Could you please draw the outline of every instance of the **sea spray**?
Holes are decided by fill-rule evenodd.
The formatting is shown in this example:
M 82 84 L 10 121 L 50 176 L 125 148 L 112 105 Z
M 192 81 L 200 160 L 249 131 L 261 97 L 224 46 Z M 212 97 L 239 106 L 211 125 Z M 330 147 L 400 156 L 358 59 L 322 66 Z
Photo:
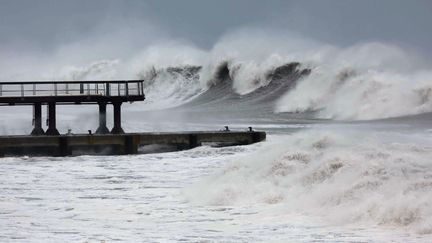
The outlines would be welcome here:
M 432 140 L 428 139 L 419 141 L 400 142 L 406 138 L 402 135 L 379 133 L 332 130 L 305 130 L 287 137 L 277 136 L 253 153 L 235 161 L 219 172 L 184 192 L 191 202 L 206 205 L 247 205 L 260 203 L 281 205 L 281 213 L 300 213 L 308 215 L 318 215 L 331 224 L 367 224 L 401 227 L 420 233 L 432 233 L 432 162 Z
M 290 54 L 287 48 L 276 48 L 272 50 L 265 47 L 254 55 L 248 52 L 241 52 L 254 47 L 264 37 L 256 37 L 257 39 L 237 49 L 240 41 L 228 41 L 223 39 L 210 51 L 197 50 L 186 46 L 180 46 L 178 50 L 170 46 L 149 47 L 131 61 L 127 60 L 121 63 L 104 61 L 97 65 L 93 64 L 86 68 L 81 68 L 82 72 L 78 76 L 77 69 L 71 71 L 69 76 L 86 78 L 115 77 L 121 74 L 146 80 L 147 103 L 152 103 L 151 108 L 164 108 L 185 104 L 204 92 L 214 92 L 209 88 L 230 79 L 229 88 L 224 95 L 217 95 L 213 98 L 227 99 L 226 94 L 231 91 L 241 97 L 249 95 L 260 88 L 269 86 L 273 81 L 271 77 L 272 72 L 290 63 L 299 62 L 298 71 L 311 70 L 302 79 L 294 83 L 291 76 L 281 76 L 279 80 L 294 84 L 283 90 L 285 95 L 272 96 L 273 111 L 279 113 L 295 113 L 314 112 L 316 118 L 347 120 L 361 120 L 376 119 L 418 114 L 432 111 L 432 75 L 420 58 L 396 46 L 377 43 L 364 43 L 345 48 L 329 47 L 328 45 L 314 46 L 312 50 L 301 49 Z M 226 76 L 219 76 L 223 66 L 226 70 Z M 172 55 L 173 59 L 164 58 L 161 54 Z M 188 71 L 191 67 L 198 67 L 192 73 Z M 230 102 L 240 103 L 245 100 L 238 99 Z M 205 103 L 204 99 L 198 101 Z
M 366 120 L 386 118 L 420 114 L 432 111 L 432 72 L 428 71 L 422 71 L 406 74 L 393 72 L 370 70 L 362 72 L 354 69 L 341 69 L 337 71 L 321 68 L 314 68 L 310 75 L 302 80 L 295 88 L 290 91 L 276 103 L 276 112 L 291 112 L 300 113 L 310 111 L 316 111 L 316 117 L 320 118 L 342 120 Z
M 240 110 L 245 110 L 245 106 L 250 106 L 257 110 L 275 113 L 313 113 L 315 118 L 346 120 L 368 120 L 419 114 L 432 111 L 432 75 L 429 64 L 415 53 L 393 44 L 374 42 L 362 42 L 345 48 L 316 41 L 291 33 L 281 33 L 271 30 L 265 31 L 246 28 L 234 31 L 223 36 L 209 49 L 203 49 L 181 41 L 170 40 L 150 41 L 143 43 L 141 47 L 125 51 L 123 55 L 119 55 L 117 50 L 111 50 L 108 43 L 99 48 L 92 43 L 71 43 L 53 52 L 52 58 L 30 58 L 29 63 L 38 61 L 37 65 L 28 64 L 2 72 L 1 78 L 14 80 L 25 79 L 55 80 L 128 79 L 144 79 L 146 83 L 145 91 L 147 99 L 143 109 L 160 109 L 194 103 L 194 99 L 204 92 L 230 92 L 228 96 L 224 94 L 206 95 L 214 98 L 211 103 L 221 107 L 236 107 Z M 306 75 L 294 78 L 288 75 L 280 78 L 277 82 L 285 82 L 291 85 L 271 86 L 274 81 L 269 74 L 281 67 L 293 63 L 299 63 L 298 72 L 309 70 Z M 200 67 L 192 76 L 187 72 L 169 72 L 188 67 Z M 223 90 L 212 90 L 213 85 L 229 80 Z M 226 76 L 222 81 L 218 75 L 221 67 L 225 67 Z M 275 92 L 253 93 L 267 87 L 274 88 Z M 107 54 L 97 59 L 90 49 Z M 36 71 L 22 73 L 22 69 L 38 66 Z M 198 99 L 198 103 L 206 103 L 204 99 Z M 262 100 L 267 103 L 263 106 L 259 106 Z M 231 93 L 237 94 L 234 98 Z M 253 94 L 254 100 L 250 102 Z

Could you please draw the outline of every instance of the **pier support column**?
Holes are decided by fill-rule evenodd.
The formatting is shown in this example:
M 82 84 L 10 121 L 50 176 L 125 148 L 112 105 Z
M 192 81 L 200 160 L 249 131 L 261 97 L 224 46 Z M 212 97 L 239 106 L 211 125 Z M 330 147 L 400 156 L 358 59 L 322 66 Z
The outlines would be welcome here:
M 124 149 L 124 154 L 137 154 L 138 152 L 138 144 L 136 142 L 136 138 L 135 140 L 134 136 L 124 136 L 125 140 Z
M 96 131 L 96 134 L 109 134 L 110 132 L 106 125 L 106 108 L 107 104 L 105 103 L 98 103 L 99 107 L 99 126 Z
M 40 103 L 35 103 L 33 106 L 33 114 L 34 124 L 34 128 L 31 133 L 31 135 L 44 135 L 45 133 L 42 127 L 42 104 Z
M 119 103 L 113 103 L 114 112 L 114 126 L 111 132 L 113 134 L 123 134 L 124 132 L 124 131 L 121 126 L 121 107 L 122 103 L 121 102 Z
M 56 104 L 55 102 L 52 102 L 48 103 L 48 128 L 46 132 L 46 135 L 60 135 L 59 131 L 56 128 Z

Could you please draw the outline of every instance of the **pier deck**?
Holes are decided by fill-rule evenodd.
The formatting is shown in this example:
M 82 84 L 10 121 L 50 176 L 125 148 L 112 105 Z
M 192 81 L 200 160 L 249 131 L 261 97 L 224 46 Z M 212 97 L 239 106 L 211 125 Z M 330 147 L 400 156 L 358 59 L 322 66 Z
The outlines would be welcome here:
M 145 98 L 143 80 L 114 80 L 110 81 L 61 81 L 39 82 L 0 82 L 0 106 L 33 105 L 33 124 L 34 128 L 30 135 L 12 136 L 0 136 L 0 157 L 9 156 L 22 156 L 26 155 L 35 156 L 63 156 L 93 154 L 107 154 L 111 155 L 134 154 L 142 152 L 142 148 L 151 145 L 159 145 L 171 147 L 179 150 L 193 148 L 205 143 L 215 143 L 223 145 L 244 145 L 258 142 L 264 140 L 267 135 L 263 132 L 247 131 L 241 132 L 227 131 L 199 132 L 153 133 L 125 133 L 121 126 L 121 105 L 126 102 L 143 101 Z M 61 135 L 56 126 L 56 105 L 79 105 L 81 104 L 96 104 L 99 108 L 99 126 L 93 135 L 90 129 L 88 134 L 71 134 Z M 107 104 L 113 106 L 113 127 L 110 131 L 106 125 Z M 47 119 L 48 129 L 44 130 L 42 124 L 42 105 L 47 105 Z
M 0 157 L 9 156 L 21 156 L 25 155 L 34 156 L 69 156 L 74 155 L 97 154 L 114 155 L 135 154 L 140 153 L 140 148 L 147 145 L 158 145 L 171 146 L 179 150 L 194 148 L 205 143 L 218 143 L 222 145 L 247 145 L 265 140 L 266 136 L 265 132 L 251 131 L 209 131 L 207 132 L 187 132 L 165 133 L 134 133 L 122 134 L 66 135 L 44 136 L 0 136 Z
M 110 103 L 144 101 L 143 80 L 111 80 L 109 81 L 36 81 L 14 82 L 0 82 L 0 106 L 33 105 L 36 103 L 44 104 L 48 104 L 53 102 L 57 104 L 87 104 Z
M 33 105 L 33 122 L 34 128 L 30 134 L 35 136 L 48 135 L 61 135 L 56 126 L 56 105 L 65 105 L 96 104 L 99 106 L 99 126 L 95 132 L 99 134 L 122 134 L 124 132 L 121 126 L 121 105 L 126 102 L 143 101 L 145 98 L 143 80 L 109 80 L 104 81 L 60 81 L 6 82 L 0 82 L 0 106 Z M 114 126 L 110 132 L 106 125 L 106 111 L 108 103 L 113 105 Z M 47 121 L 48 127 L 46 131 L 42 127 L 42 106 L 47 104 Z

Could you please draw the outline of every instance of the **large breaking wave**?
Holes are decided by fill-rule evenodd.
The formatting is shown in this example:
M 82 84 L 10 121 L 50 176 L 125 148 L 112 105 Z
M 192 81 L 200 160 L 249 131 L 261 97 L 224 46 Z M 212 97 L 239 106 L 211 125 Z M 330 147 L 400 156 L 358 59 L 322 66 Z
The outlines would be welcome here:
M 207 109 L 225 110 L 265 110 L 269 112 L 294 114 L 311 113 L 315 118 L 350 120 L 378 119 L 432 112 L 432 72 L 426 62 L 414 54 L 394 45 L 379 43 L 365 43 L 343 48 L 320 43 L 303 38 L 287 36 L 272 37 L 267 33 L 242 32 L 223 37 L 211 50 L 203 50 L 186 44 L 169 42 L 164 44 L 152 45 L 136 52 L 133 57 L 97 61 L 88 65 L 55 65 L 48 71 L 39 76 L 43 79 L 122 79 L 141 78 L 145 80 L 146 103 L 142 109 L 161 109 L 177 106 L 196 108 L 200 106 Z
M 402 227 L 416 232 L 428 234 L 432 233 L 432 209 L 431 205 L 432 195 L 432 165 L 430 161 L 432 154 L 431 140 L 421 136 L 417 138 L 403 136 L 397 139 L 405 142 L 394 142 L 394 134 L 376 134 L 361 132 L 330 130 L 310 130 L 287 137 L 274 138 L 251 154 L 232 162 L 223 170 L 185 191 L 187 198 L 197 204 L 227 206 L 231 205 L 274 204 L 279 206 L 280 214 L 302 214 L 320 216 L 330 223 L 341 224 L 357 224 L 378 225 Z
M 379 119 L 432 112 L 432 72 L 428 64 L 414 54 L 394 45 L 379 43 L 365 43 L 343 48 L 315 42 L 302 38 L 283 37 L 266 34 L 248 32 L 223 37 L 211 50 L 204 50 L 182 43 L 169 43 L 153 45 L 136 51 L 135 55 L 129 57 L 107 58 L 87 64 L 48 63 L 49 68 L 39 68 L 40 74 L 30 73 L 7 75 L 7 70 L 2 70 L 2 79 L 55 79 L 78 80 L 107 79 L 145 79 L 146 101 L 139 104 L 141 110 L 163 110 L 165 120 L 175 119 L 166 109 L 209 111 L 203 115 L 216 117 L 226 113 L 255 119 L 247 123 L 253 123 L 259 115 L 266 117 L 272 115 L 269 122 L 275 122 L 278 116 L 294 117 L 299 114 L 315 118 L 349 120 Z M 315 131 L 305 131 L 269 144 L 243 161 L 237 162 L 192 190 L 191 200 L 199 202 L 202 197 L 207 204 L 227 205 L 247 202 L 272 204 L 279 203 L 289 212 L 302 212 L 344 222 L 369 222 L 388 225 L 402 225 L 423 233 L 432 233 L 431 189 L 431 146 L 420 146 L 424 141 L 398 143 L 382 141 L 371 135 Z M 150 117 L 133 113 L 140 122 Z M 81 55 L 86 51 L 75 50 Z M 407 138 L 397 138 L 398 142 Z

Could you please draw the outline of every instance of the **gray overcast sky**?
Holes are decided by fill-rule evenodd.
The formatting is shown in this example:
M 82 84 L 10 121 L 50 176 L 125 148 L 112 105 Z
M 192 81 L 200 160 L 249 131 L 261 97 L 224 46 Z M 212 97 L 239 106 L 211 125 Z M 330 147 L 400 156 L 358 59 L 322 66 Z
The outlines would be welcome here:
M 426 0 L 330 0 L 312 1 L 268 0 L 264 1 L 256 0 L 170 0 L 36 0 L 0 0 L 0 50 L 22 47 L 44 51 L 53 49 L 62 44 L 76 41 L 98 33 L 108 33 L 112 26 L 133 29 L 137 39 L 148 36 L 148 28 L 140 28 L 142 23 L 149 23 L 166 37 L 184 39 L 204 48 L 210 48 L 225 32 L 245 26 L 252 26 L 260 28 L 275 28 L 298 32 L 309 37 L 342 46 L 349 45 L 362 41 L 388 41 L 416 49 L 429 57 L 432 50 L 432 1 Z

